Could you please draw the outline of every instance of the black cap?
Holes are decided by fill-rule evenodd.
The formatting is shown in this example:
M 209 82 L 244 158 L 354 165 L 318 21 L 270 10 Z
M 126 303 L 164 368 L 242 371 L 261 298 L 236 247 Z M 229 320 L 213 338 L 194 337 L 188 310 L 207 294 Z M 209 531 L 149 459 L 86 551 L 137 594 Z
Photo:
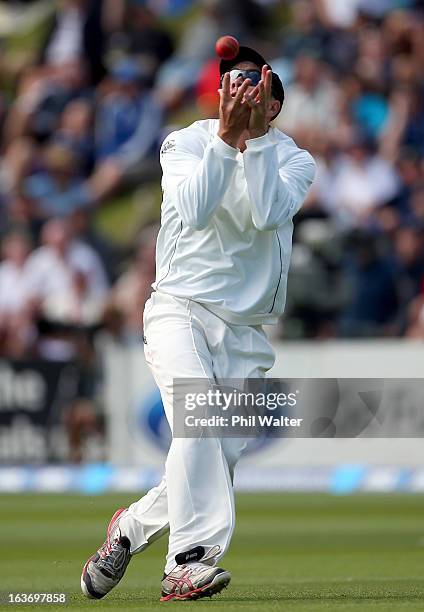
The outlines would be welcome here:
M 225 72 L 229 72 L 232 68 L 234 66 L 241 62 L 249 61 L 255 64 L 260 68 L 266 64 L 271 68 L 267 61 L 265 60 L 263 56 L 253 49 L 249 47 L 244 46 L 240 46 L 238 54 L 233 59 L 229 60 L 221 59 L 220 64 L 220 75 L 222 76 Z
M 221 77 L 239 63 L 247 61 L 254 63 L 261 69 L 265 64 L 272 70 L 271 66 L 260 53 L 249 47 L 245 46 L 239 46 L 239 52 L 233 59 L 229 60 L 221 59 L 219 68 Z M 272 94 L 274 98 L 280 101 L 281 104 L 280 111 L 283 106 L 285 95 L 282 83 L 278 75 L 273 72 L 272 75 Z M 278 113 L 272 118 L 274 119 L 278 114 Z

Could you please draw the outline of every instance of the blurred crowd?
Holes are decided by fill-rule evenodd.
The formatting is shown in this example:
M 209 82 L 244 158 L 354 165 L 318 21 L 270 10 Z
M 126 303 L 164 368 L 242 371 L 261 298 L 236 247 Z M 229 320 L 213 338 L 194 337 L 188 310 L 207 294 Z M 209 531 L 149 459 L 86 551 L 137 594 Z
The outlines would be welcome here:
M 0 116 L 1 120 L 0 201 L 1 260 L 0 267 L 0 354 L 18 358 L 30 355 L 57 358 L 73 354 L 68 330 L 108 328 L 116 337 L 139 340 L 142 310 L 154 273 L 154 245 L 156 225 L 140 229 L 140 236 L 130 244 L 117 248 L 95 229 L 95 218 L 106 201 L 110 207 L 117 195 L 145 183 L 159 183 L 158 149 L 166 133 L 178 126 L 182 108 L 189 120 L 216 115 L 218 78 L 214 44 L 218 36 L 228 32 L 263 52 L 285 83 L 286 103 L 275 124 L 316 156 L 318 176 L 301 213 L 297 215 L 288 307 L 279 332 L 286 337 L 424 336 L 424 98 L 423 94 L 424 24 L 421 3 L 408 0 L 203 0 L 57 0 L 48 17 L 43 17 L 41 42 L 21 64 L 13 62 L 6 42 L 1 46 Z M 22 13 L 37 2 L 8 2 L 8 7 Z
M 266 55 L 286 86 L 286 102 L 275 124 L 313 154 L 318 164 L 317 178 L 296 223 L 287 312 L 277 333 L 284 338 L 372 337 L 400 336 L 424 338 L 424 12 L 420 0 L 99 0 L 59 0 L 50 4 L 46 15 L 46 1 L 17 1 L 0 2 L 0 195 L 0 357 L 80 360 L 88 382 L 82 385 L 81 400 L 93 398 L 96 376 L 96 339 L 105 331 L 121 342 L 141 341 L 141 313 L 155 274 L 154 254 L 157 222 L 137 228 L 134 239 L 118 247 L 97 229 L 96 219 L 104 206 L 120 208 L 119 196 L 145 184 L 160 184 L 158 150 L 167 132 L 197 119 L 217 116 L 218 69 L 213 45 L 220 35 L 229 33 Z M 23 16 L 31 9 L 41 43 L 15 59 L 10 41 L 19 31 L 2 34 L 7 12 Z M 38 23 L 36 8 L 43 5 L 43 16 Z M 81 423 L 91 423 L 82 408 Z M 146 202 L 140 196 L 136 205 L 142 209 Z
M 280 36 L 280 55 L 276 62 L 287 85 L 285 108 L 278 120 L 278 126 L 313 153 L 318 165 L 317 178 L 297 222 L 286 331 L 289 335 L 313 337 L 424 336 L 424 83 L 422 65 L 424 57 L 424 14 L 422 3 L 385 0 L 316 0 L 291 2 L 291 20 Z

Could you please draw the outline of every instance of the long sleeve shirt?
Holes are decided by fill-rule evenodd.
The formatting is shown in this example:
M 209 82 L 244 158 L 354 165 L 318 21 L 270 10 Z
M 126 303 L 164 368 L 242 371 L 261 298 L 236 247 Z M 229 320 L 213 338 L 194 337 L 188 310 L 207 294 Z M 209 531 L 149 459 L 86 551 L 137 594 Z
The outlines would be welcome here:
M 157 245 L 157 276 L 153 288 L 157 291 L 199 302 L 218 316 L 234 324 L 256 325 L 276 323 L 284 310 L 288 272 L 292 247 L 293 217 L 300 208 L 315 174 L 315 162 L 307 151 L 299 149 L 293 140 L 275 128 L 270 128 L 266 135 L 246 141 L 246 149 L 243 153 L 225 143 L 218 135 L 218 120 L 202 120 L 169 135 L 162 144 L 161 153 L 163 200 L 161 214 L 161 225 Z

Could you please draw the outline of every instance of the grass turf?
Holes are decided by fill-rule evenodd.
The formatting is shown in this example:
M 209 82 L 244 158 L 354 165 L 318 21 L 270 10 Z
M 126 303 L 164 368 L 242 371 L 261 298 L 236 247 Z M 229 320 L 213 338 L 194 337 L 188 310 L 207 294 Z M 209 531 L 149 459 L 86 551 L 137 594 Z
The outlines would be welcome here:
M 69 605 L 18 606 L 26 610 L 116 610 L 152 610 L 170 606 L 195 606 L 202 611 L 217 610 L 252 611 L 277 610 L 292 611 L 339 610 L 345 612 L 377 609 L 386 612 L 402 610 L 424 610 L 424 497 L 395 495 L 336 497 L 325 495 L 263 494 L 244 494 L 237 497 L 238 520 L 232 546 L 222 565 L 232 572 L 233 579 L 227 590 L 213 598 L 188 603 L 178 602 L 162 603 L 158 601 L 166 538 L 133 559 L 122 582 L 111 594 L 101 601 L 86 600 L 79 592 L 80 571 L 84 561 L 104 539 L 105 527 L 113 511 L 119 506 L 128 504 L 134 497 L 110 495 L 98 496 L 44 495 L 0 495 L 0 518 L 2 527 L 0 565 L 2 598 L 9 592 L 67 592 Z M 0 610 L 19 607 L 0 604 Z

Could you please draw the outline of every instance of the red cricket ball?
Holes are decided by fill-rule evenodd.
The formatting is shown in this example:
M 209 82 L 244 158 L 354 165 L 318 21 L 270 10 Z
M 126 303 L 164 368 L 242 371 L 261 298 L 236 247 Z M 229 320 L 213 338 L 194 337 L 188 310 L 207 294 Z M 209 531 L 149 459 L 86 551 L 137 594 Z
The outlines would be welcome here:
M 221 58 L 225 60 L 230 60 L 236 57 L 239 51 L 239 44 L 238 40 L 234 37 L 229 35 L 226 35 L 219 38 L 216 42 L 215 48 L 217 55 Z

